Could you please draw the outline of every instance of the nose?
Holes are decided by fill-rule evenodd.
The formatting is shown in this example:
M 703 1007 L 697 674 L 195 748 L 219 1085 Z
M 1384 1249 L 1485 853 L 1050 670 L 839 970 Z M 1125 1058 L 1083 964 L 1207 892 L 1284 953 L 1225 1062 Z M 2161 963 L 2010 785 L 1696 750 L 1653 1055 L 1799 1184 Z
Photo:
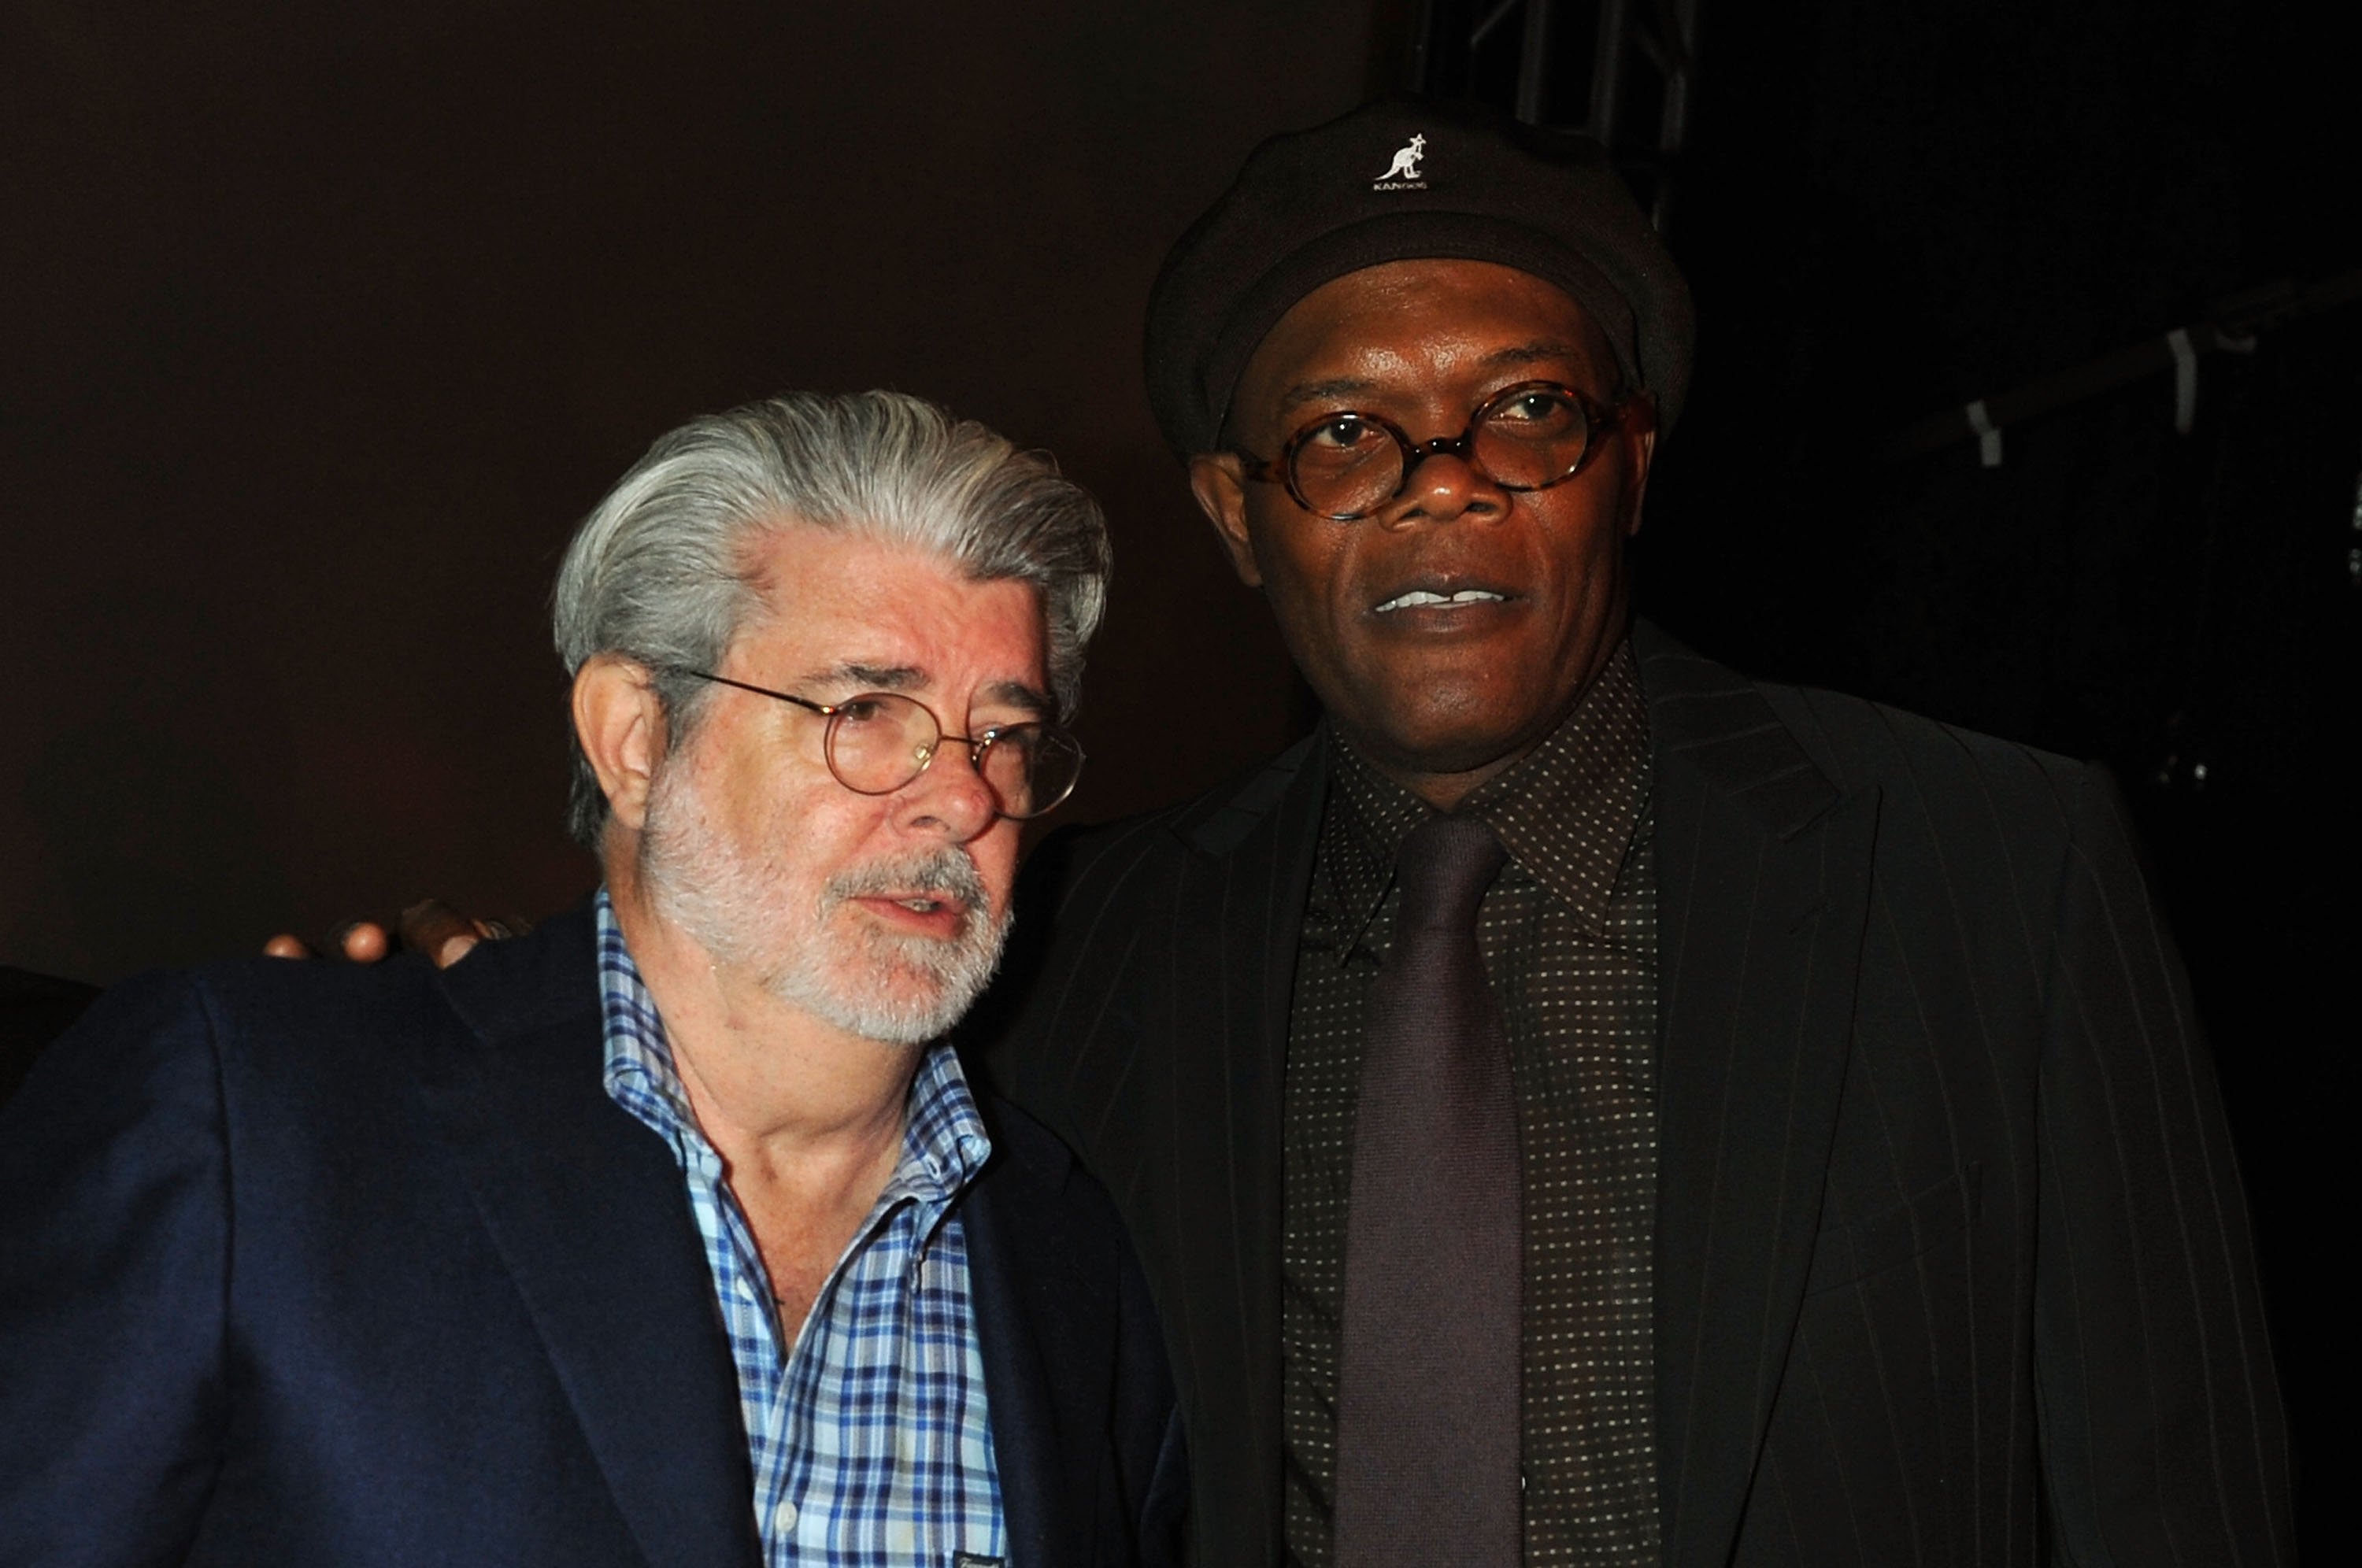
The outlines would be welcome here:
M 940 740 L 927 767 L 899 794 L 898 805 L 905 829 L 962 845 L 989 830 L 998 818 L 998 801 L 977 768 L 971 745 L 965 741 L 946 734 Z
M 1504 515 L 1511 503 L 1510 494 L 1462 455 L 1450 451 L 1428 451 L 1419 455 L 1402 493 L 1378 516 L 1382 525 L 1396 529 L 1422 523 L 1447 523 L 1464 517 L 1489 519 Z

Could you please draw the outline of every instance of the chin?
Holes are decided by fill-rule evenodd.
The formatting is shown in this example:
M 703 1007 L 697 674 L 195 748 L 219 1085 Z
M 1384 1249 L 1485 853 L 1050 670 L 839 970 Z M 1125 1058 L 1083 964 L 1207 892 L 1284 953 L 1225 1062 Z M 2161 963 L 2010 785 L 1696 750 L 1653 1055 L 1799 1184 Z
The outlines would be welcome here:
M 944 1036 L 972 1004 L 996 972 L 1009 927 L 1005 908 L 1000 919 L 972 919 L 958 938 L 951 941 L 896 935 L 866 928 L 832 930 L 819 953 L 808 946 L 784 955 L 767 983 L 774 993 L 850 1033 L 891 1045 L 918 1045 Z
M 814 974 L 809 966 L 792 963 L 765 977 L 766 987 L 776 996 L 847 1033 L 893 1047 L 922 1045 L 942 1036 L 966 1010 L 971 997 L 948 994 L 943 985 L 926 985 L 913 976 L 872 975 L 866 985 L 847 986 L 840 974 Z
M 1392 723 L 1356 737 L 1374 759 L 1408 771 L 1436 775 L 1463 774 L 1482 770 L 1522 753 L 1549 733 L 1550 724 L 1472 722 L 1457 715 L 1451 721 L 1422 724 Z

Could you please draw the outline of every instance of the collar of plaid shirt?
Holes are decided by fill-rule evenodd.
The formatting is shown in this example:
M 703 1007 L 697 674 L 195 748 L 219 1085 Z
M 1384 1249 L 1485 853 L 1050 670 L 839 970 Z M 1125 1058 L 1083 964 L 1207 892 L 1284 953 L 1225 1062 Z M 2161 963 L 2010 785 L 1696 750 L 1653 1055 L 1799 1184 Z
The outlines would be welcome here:
M 825 1563 L 855 1568 L 1002 1561 L 1008 1548 L 962 1226 L 953 1204 L 990 1154 L 990 1143 L 955 1055 L 947 1046 L 930 1047 L 911 1089 L 902 1154 L 874 1209 L 821 1290 L 794 1344 L 787 1346 L 761 1258 L 717 1156 L 690 1113 L 659 1015 L 602 888 L 594 900 L 608 1095 L 666 1142 L 681 1167 L 734 1360 L 753 1469 L 753 1507 L 767 1565 Z

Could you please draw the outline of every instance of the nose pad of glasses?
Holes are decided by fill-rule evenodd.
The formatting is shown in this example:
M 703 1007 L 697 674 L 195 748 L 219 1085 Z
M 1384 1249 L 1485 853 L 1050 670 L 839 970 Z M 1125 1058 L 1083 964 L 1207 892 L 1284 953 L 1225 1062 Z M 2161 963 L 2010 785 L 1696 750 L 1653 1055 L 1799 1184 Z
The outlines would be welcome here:
M 1388 527 L 1407 526 L 1435 517 L 1439 497 L 1457 498 L 1457 504 L 1445 504 L 1444 513 L 1454 516 L 1463 512 L 1487 510 L 1500 486 L 1470 460 L 1467 453 L 1450 449 L 1420 451 L 1401 479 L 1392 498 L 1374 513 Z M 1457 460 L 1458 470 L 1435 470 L 1429 460 L 1445 457 Z

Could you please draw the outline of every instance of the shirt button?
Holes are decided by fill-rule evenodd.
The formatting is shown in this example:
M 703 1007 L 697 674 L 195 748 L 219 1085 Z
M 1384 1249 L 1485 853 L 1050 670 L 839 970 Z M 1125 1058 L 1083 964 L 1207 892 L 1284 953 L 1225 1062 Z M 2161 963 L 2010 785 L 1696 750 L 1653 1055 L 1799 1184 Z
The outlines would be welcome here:
M 782 1533 L 793 1531 L 799 1518 L 799 1510 L 792 1502 L 782 1502 L 774 1512 L 774 1529 Z

